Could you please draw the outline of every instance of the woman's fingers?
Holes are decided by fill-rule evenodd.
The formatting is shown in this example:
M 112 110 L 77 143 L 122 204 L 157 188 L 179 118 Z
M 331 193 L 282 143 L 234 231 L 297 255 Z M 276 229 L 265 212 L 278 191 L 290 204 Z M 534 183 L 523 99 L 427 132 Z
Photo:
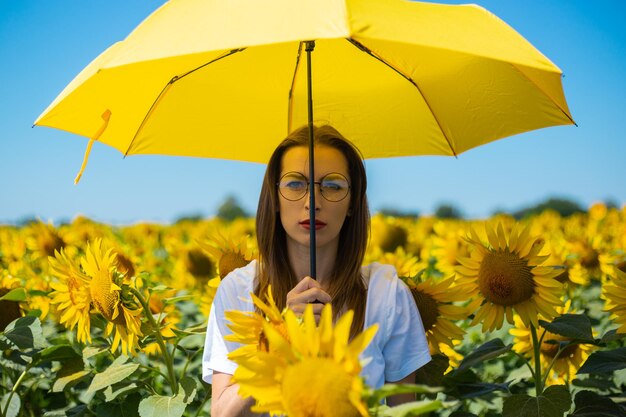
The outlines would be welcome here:
M 287 306 L 290 308 L 296 304 L 303 304 L 319 302 L 324 303 L 330 303 L 332 300 L 329 294 L 324 291 L 318 282 L 309 277 L 306 277 L 298 283 L 287 295 Z
M 311 305 L 317 322 L 318 322 L 323 308 L 326 303 L 330 303 L 332 299 L 329 294 L 324 291 L 318 282 L 310 277 L 304 277 L 287 295 L 287 307 L 295 313 L 299 315 L 303 314 L 308 304 Z

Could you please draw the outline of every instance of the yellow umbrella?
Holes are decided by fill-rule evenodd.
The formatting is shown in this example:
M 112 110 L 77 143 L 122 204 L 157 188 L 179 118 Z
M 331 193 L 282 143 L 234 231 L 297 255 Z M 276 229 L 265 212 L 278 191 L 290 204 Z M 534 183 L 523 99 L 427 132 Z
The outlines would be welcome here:
M 358 146 L 366 158 L 412 155 L 453 155 L 500 138 L 543 127 L 573 123 L 562 91 L 560 70 L 513 29 L 485 9 L 472 5 L 456 6 L 396 0 L 171 0 L 152 14 L 124 40 L 113 45 L 87 66 L 40 116 L 34 124 L 62 129 L 91 138 L 99 141 L 117 149 L 125 155 L 140 154 L 181 155 L 266 162 L 277 144 L 293 129 L 312 120 L 330 123 Z M 306 45 L 312 60 L 312 77 L 307 77 Z M 312 106 L 308 106 L 307 81 L 312 85 Z

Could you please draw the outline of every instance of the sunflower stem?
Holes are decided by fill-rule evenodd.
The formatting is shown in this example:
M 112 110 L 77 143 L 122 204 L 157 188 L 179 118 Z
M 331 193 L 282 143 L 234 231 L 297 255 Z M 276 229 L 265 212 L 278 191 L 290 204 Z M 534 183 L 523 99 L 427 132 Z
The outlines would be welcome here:
M 11 400 L 17 389 L 21 384 L 21 383 L 31 368 L 30 364 L 21 374 L 18 378 L 10 392 L 7 398 L 7 400 L 5 406 L 3 410 L 0 410 L 3 417 L 7 415 Z
M 541 371 L 540 354 L 540 343 L 537 336 L 537 332 L 535 327 L 533 323 L 530 323 L 530 327 L 533 343 L 533 347 L 535 363 L 535 373 L 534 378 L 536 390 L 536 395 L 537 397 L 541 395 L 543 391 L 543 380 Z
M 175 396 L 178 392 L 178 386 L 173 366 L 173 359 L 170 353 L 167 349 L 165 342 L 161 334 L 159 325 L 155 320 L 152 314 L 146 299 L 143 296 L 136 288 L 129 286 L 131 291 L 141 304 L 150 323 L 155 332 L 156 339 L 164 358 L 168 371 L 169 376 L 168 381 Z

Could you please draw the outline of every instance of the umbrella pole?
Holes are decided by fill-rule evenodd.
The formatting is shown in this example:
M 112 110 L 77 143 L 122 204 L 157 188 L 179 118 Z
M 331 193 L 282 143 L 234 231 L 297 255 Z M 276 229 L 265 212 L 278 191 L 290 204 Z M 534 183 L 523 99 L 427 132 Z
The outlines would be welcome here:
M 308 119 L 309 141 L 309 209 L 310 217 L 309 221 L 310 227 L 310 276 L 315 279 L 316 277 L 316 240 L 315 217 L 315 185 L 314 170 L 313 115 L 312 87 L 311 54 L 315 47 L 315 41 L 306 41 L 307 69 Z

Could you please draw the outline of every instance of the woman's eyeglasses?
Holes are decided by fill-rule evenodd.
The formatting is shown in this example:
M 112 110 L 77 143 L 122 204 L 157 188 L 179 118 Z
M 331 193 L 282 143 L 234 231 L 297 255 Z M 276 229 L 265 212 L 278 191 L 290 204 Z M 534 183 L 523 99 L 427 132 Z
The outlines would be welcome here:
M 321 178 L 319 182 L 313 182 L 319 186 L 322 197 L 328 201 L 333 202 L 338 202 L 342 200 L 348 195 L 350 188 L 347 178 L 341 174 L 337 173 L 330 173 Z M 280 193 L 286 200 L 295 201 L 302 199 L 306 195 L 309 190 L 309 180 L 303 174 L 296 172 L 288 172 L 282 176 L 280 180 L 277 184 Z

